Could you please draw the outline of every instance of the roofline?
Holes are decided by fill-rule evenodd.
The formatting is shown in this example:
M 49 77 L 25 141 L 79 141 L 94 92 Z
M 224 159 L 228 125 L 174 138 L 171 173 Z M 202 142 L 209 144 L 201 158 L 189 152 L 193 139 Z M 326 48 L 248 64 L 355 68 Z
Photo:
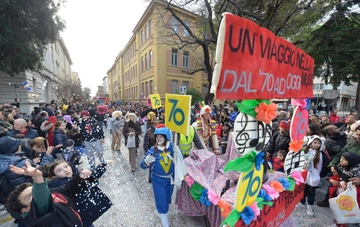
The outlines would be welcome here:
M 68 58 L 70 65 L 73 65 L 73 62 L 72 61 L 68 50 L 62 37 L 58 37 L 58 39 L 57 39 L 59 42 L 65 54 Z

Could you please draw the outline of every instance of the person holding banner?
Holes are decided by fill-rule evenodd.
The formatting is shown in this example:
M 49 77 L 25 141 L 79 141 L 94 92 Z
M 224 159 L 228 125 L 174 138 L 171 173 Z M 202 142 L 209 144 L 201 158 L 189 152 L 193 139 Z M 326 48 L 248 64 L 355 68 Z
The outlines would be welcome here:
M 174 146 L 172 142 L 170 142 L 171 135 L 170 134 L 170 130 L 160 123 L 157 127 L 154 133 L 156 141 L 156 144 L 148 150 L 141 163 L 140 164 L 141 168 L 144 169 L 148 168 L 152 165 L 152 176 L 151 174 L 153 188 L 156 207 L 160 217 L 163 227 L 169 227 L 168 215 L 169 205 L 171 203 L 171 199 L 174 187 L 174 168 L 175 170 L 173 159 L 174 155 L 173 146 Z
M 197 129 L 197 132 L 200 138 L 203 143 L 203 145 L 206 149 L 210 150 L 216 154 L 221 154 L 221 152 L 219 148 L 219 144 L 218 139 L 216 133 L 216 125 L 215 121 L 211 119 L 211 108 L 207 105 L 206 105 L 201 108 L 200 113 L 200 117 L 193 123 L 193 127 Z

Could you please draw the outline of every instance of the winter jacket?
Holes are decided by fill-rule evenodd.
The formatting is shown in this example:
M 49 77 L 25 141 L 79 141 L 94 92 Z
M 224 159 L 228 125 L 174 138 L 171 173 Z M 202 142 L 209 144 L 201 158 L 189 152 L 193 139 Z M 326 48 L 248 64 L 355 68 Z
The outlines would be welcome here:
M 32 129 L 29 127 L 27 127 L 27 131 L 28 130 L 25 135 L 25 138 L 33 139 L 39 136 L 37 131 L 33 129 Z M 21 132 L 17 130 L 14 130 L 12 131 L 7 134 L 8 136 L 12 136 L 20 134 L 22 134 Z
M 325 147 L 327 152 L 329 153 L 330 157 L 334 157 L 337 153 L 341 151 L 341 150 L 346 144 L 347 139 L 346 135 L 342 132 L 332 136 L 328 137 L 325 142 Z
M 287 152 L 289 148 L 290 138 L 291 137 L 283 136 L 285 135 L 279 133 L 279 131 L 273 135 L 273 136 L 270 141 L 267 152 L 268 152 L 271 154 L 273 154 L 279 150 L 283 150 Z
M 340 122 L 340 117 L 336 115 L 332 114 L 330 114 L 330 122 L 333 124 L 339 122 Z
M 74 226 L 80 227 L 84 226 L 81 219 L 79 214 L 76 211 L 76 207 L 73 201 L 67 196 L 65 194 L 56 192 L 55 189 L 51 194 L 46 182 L 43 183 L 39 184 L 34 183 L 33 190 L 33 198 L 30 211 L 26 215 L 22 221 L 25 226 L 53 227 Z M 47 202 L 46 205 L 39 207 L 36 206 L 35 201 L 39 201 L 42 203 Z M 39 215 L 39 213 L 44 213 L 43 215 Z
M 43 117 L 41 117 L 37 118 L 34 122 L 34 124 L 39 135 L 40 136 L 46 138 L 46 131 L 42 131 L 41 128 L 42 125 L 47 119 Z
M 98 122 L 98 121 L 91 117 L 86 121 L 82 120 L 80 127 L 81 134 L 84 141 L 91 142 L 105 138 L 104 135 L 103 129 Z
M 10 164 L 15 166 L 21 168 L 25 165 L 25 161 L 29 161 L 31 165 L 35 167 L 37 165 L 29 159 L 25 157 L 21 157 L 8 155 L 0 155 L 0 174 L 4 174 L 9 180 L 12 186 L 15 187 L 20 184 L 24 182 L 31 182 L 31 177 L 30 177 L 23 175 L 18 175 L 10 171 L 9 166 Z
M 78 174 L 74 174 L 71 180 L 62 186 L 55 189 L 54 190 L 70 198 L 76 205 L 76 210 L 80 215 L 82 219 L 84 226 L 89 226 L 95 221 L 113 205 L 110 200 L 98 187 L 99 182 L 93 175 L 85 180 L 81 179 Z
M 10 124 L 10 123 L 3 120 L 0 120 L 0 127 L 4 128 L 7 132 L 9 132 L 13 130 L 14 129 L 12 124 Z
M 54 137 L 53 140 L 53 146 L 56 146 L 60 144 L 64 144 L 67 139 L 66 135 L 65 134 L 62 130 L 59 129 L 55 129 L 53 132 Z
M 329 165 L 329 167 L 334 166 L 335 166 L 340 163 L 340 159 L 343 153 L 347 152 L 351 152 L 356 154 L 359 155 L 360 155 L 360 142 L 356 141 L 352 141 L 348 143 L 341 149 L 342 150 L 335 155 L 337 156 L 334 156 Z
M 42 131 L 46 131 L 46 137 L 48 141 L 49 145 L 49 146 L 53 146 L 54 135 L 53 132 L 56 122 L 56 117 L 54 116 L 52 116 L 48 118 L 47 121 L 43 122 L 42 126 L 41 124 L 41 129 Z
M 127 143 L 128 137 L 130 132 L 135 132 L 135 138 L 136 148 L 140 147 L 139 146 L 139 136 L 141 133 L 141 128 L 139 123 L 137 122 L 134 123 L 134 127 L 133 128 L 129 126 L 129 122 L 126 122 L 123 128 L 123 134 L 125 137 L 125 146 Z
M 9 136 L 4 136 L 0 138 L 0 154 L 5 155 L 13 155 L 18 149 L 19 145 L 21 145 L 21 139 L 13 138 Z
M 233 112 L 232 112 L 229 114 L 230 120 L 233 124 L 234 122 L 235 121 L 238 114 L 239 113 L 235 111 Z
M 339 163 L 336 167 L 335 165 L 335 169 L 344 182 L 349 182 L 349 179 L 355 177 L 360 177 L 360 156 L 354 153 L 350 152 L 346 152 L 341 155 L 348 161 L 348 165 L 347 166 L 343 166 Z

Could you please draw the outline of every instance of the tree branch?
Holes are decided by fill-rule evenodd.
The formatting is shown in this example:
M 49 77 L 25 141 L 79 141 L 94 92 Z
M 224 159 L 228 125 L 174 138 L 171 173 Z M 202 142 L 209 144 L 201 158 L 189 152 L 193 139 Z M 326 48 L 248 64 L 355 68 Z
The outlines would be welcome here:
M 260 23 L 261 25 L 263 21 L 264 20 L 257 15 L 252 13 L 251 13 L 247 11 L 241 10 L 236 3 L 230 0 L 227 0 L 227 2 L 228 2 L 234 6 L 239 16 L 245 15 L 253 18 L 259 21 Z
M 182 70 L 181 72 L 185 73 L 189 75 L 192 75 L 198 72 L 206 72 L 206 69 L 204 68 L 200 68 L 195 70 L 194 70 L 190 72 L 188 71 Z

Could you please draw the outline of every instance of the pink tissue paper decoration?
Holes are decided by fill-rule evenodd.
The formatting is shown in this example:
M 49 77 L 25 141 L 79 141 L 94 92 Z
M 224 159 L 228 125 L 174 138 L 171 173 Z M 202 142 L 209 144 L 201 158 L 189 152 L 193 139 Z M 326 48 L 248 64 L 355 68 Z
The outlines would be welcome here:
M 210 190 L 208 190 L 208 198 L 210 202 L 214 205 L 217 205 L 219 201 L 219 197 L 218 196 L 214 191 Z
M 294 106 L 300 106 L 301 109 L 305 109 L 307 106 L 306 98 L 300 98 L 296 99 L 292 99 L 291 101 L 291 105 Z
M 253 220 L 255 221 L 256 220 L 258 215 L 260 215 L 260 210 L 258 206 L 257 207 L 257 202 L 255 201 L 250 207 L 253 211 L 255 215 Z
M 299 183 L 304 183 L 304 180 L 300 172 L 296 171 L 294 171 L 294 172 L 290 174 L 292 178 L 296 181 L 296 185 L 301 184 Z
M 278 198 L 279 196 L 279 194 L 275 189 L 268 185 L 264 184 L 263 183 L 262 187 L 270 197 L 274 200 Z
M 191 188 L 194 182 L 195 182 L 193 178 L 188 175 L 186 177 L 186 182 L 190 188 Z

